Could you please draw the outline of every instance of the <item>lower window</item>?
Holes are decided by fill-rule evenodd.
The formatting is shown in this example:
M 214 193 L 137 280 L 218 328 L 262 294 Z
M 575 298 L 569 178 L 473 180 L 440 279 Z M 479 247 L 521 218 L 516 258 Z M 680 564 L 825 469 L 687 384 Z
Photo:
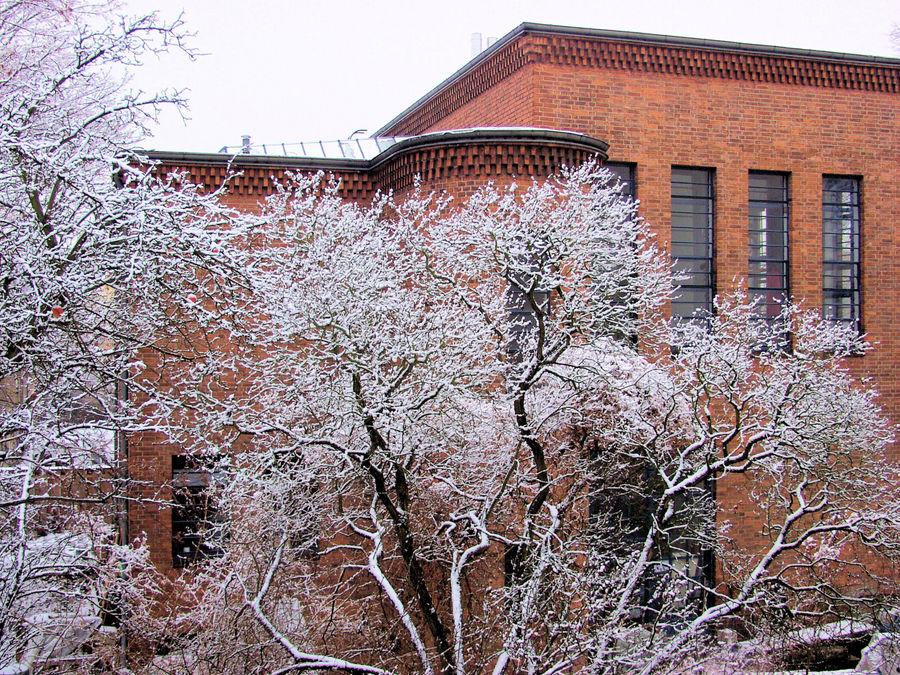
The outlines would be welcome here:
M 199 560 L 223 554 L 221 544 L 223 537 L 224 520 L 214 502 L 212 492 L 215 480 L 215 473 L 201 466 L 196 460 L 181 455 L 172 456 L 172 482 L 173 496 L 172 519 L 172 544 L 173 566 L 179 568 Z

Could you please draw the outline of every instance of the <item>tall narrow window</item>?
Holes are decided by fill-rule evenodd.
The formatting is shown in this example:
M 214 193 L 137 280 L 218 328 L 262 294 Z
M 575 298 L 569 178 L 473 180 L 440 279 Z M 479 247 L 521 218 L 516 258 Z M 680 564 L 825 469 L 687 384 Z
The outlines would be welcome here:
M 636 189 L 635 166 L 634 164 L 615 162 L 606 162 L 603 167 L 612 173 L 616 182 L 621 186 L 621 195 L 631 200 L 636 199 Z
M 215 478 L 212 472 L 201 467 L 193 460 L 182 455 L 172 457 L 172 477 L 173 497 L 172 520 L 172 550 L 174 567 L 183 567 L 197 560 L 223 554 L 220 546 L 223 522 L 217 509 L 211 500 L 210 489 Z
M 779 173 L 749 172 L 749 274 L 748 287 L 750 299 L 758 302 L 757 313 L 759 317 L 771 323 L 776 320 L 789 293 L 788 262 L 789 249 L 788 243 L 789 210 L 788 175 Z
M 509 340 L 507 348 L 512 362 L 519 363 L 533 354 L 538 336 L 539 324 L 538 313 L 545 317 L 550 309 L 550 291 L 535 287 L 535 279 L 527 274 L 515 274 L 507 290 L 507 305 L 509 312 Z
M 823 315 L 826 319 L 847 323 L 858 329 L 860 318 L 860 188 L 859 179 L 853 177 L 835 176 L 824 176 L 823 181 Z
M 698 615 L 707 600 L 705 590 L 712 584 L 714 571 L 712 552 L 709 547 L 713 525 L 700 516 L 714 499 L 711 486 L 705 485 L 687 489 L 668 504 L 663 503 L 665 487 L 658 473 L 649 465 L 644 465 L 632 455 L 626 468 L 617 467 L 616 471 L 595 486 L 588 503 L 590 523 L 607 538 L 606 544 L 616 556 L 626 559 L 644 547 L 649 535 L 653 534 L 653 546 L 648 551 L 651 563 L 644 572 L 639 587 L 639 606 L 635 608 L 633 618 L 652 622 L 659 617 L 669 620 L 679 615 L 683 618 Z M 612 460 L 618 464 L 619 452 L 611 452 L 609 458 L 595 447 L 594 456 L 598 470 L 603 462 Z M 663 525 L 659 515 L 672 508 L 669 520 Z
M 713 170 L 701 168 L 673 167 L 671 183 L 672 232 L 672 254 L 674 271 L 679 287 L 673 296 L 672 305 L 672 320 L 679 321 L 702 318 L 711 314 L 714 291 L 713 252 L 713 229 L 714 213 Z

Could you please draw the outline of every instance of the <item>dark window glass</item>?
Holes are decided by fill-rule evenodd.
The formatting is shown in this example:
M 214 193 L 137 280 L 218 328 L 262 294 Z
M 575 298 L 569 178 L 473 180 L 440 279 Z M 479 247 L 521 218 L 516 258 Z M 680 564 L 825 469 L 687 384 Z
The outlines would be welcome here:
M 612 162 L 604 163 L 604 168 L 611 172 L 616 182 L 620 185 L 621 195 L 632 200 L 636 199 L 636 185 L 635 172 L 635 164 Z
M 520 362 L 524 359 L 526 354 L 531 355 L 536 347 L 539 326 L 538 311 L 542 316 L 546 316 L 550 308 L 550 292 L 543 290 L 531 290 L 527 292 L 514 283 L 509 285 L 507 295 L 507 304 L 509 311 L 509 333 L 508 352 L 512 361 L 516 363 Z
M 638 604 L 632 615 L 633 619 L 645 622 L 660 620 L 665 622 L 679 615 L 683 618 L 696 615 L 708 601 L 702 587 L 711 584 L 713 579 L 712 553 L 708 546 L 710 524 L 697 519 L 714 497 L 708 485 L 688 490 L 673 502 L 674 514 L 666 526 L 655 532 L 655 543 L 650 552 L 652 563 L 645 571 L 638 589 Z M 616 555 L 626 558 L 644 547 L 646 539 L 662 515 L 658 499 L 665 489 L 654 470 L 632 467 L 621 474 L 622 484 L 617 486 L 607 480 L 592 493 L 589 500 L 589 517 L 594 526 L 608 533 L 607 545 L 614 546 Z
M 824 176 L 823 181 L 823 315 L 826 319 L 848 323 L 859 329 L 860 315 L 860 187 L 858 178 L 834 176 Z
M 172 519 L 172 543 L 173 567 L 183 567 L 197 560 L 222 554 L 221 543 L 223 522 L 210 494 L 214 479 L 214 473 L 201 467 L 196 461 L 181 455 L 172 457 L 172 480 L 173 496 Z
M 507 545 L 504 555 L 504 585 L 510 587 L 519 583 L 528 575 L 529 550 L 526 544 L 519 543 Z
M 772 323 L 780 316 L 783 304 L 788 297 L 789 289 L 788 263 L 789 259 L 789 209 L 788 178 L 787 174 L 756 172 L 749 172 L 749 220 L 748 224 L 749 244 L 749 268 L 748 287 L 751 300 L 757 301 L 757 313 L 760 318 Z
M 509 339 L 507 347 L 511 362 L 522 363 L 534 355 L 538 344 L 541 322 L 551 312 L 550 290 L 544 285 L 547 255 L 543 242 L 539 239 L 520 242 L 521 246 L 513 254 L 516 258 L 516 262 L 507 272 L 508 287 L 506 297 L 509 316 L 508 335 Z
M 676 321 L 702 318 L 711 314 L 714 294 L 713 235 L 714 211 L 713 170 L 700 168 L 672 167 L 671 202 L 672 217 L 671 240 L 673 267 L 679 286 L 672 299 L 672 317 Z

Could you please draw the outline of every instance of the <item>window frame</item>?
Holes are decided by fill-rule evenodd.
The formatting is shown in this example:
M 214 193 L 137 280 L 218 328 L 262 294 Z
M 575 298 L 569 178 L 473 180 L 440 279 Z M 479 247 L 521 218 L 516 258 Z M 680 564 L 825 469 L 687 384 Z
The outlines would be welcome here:
M 517 282 L 507 283 L 508 338 L 507 345 L 507 353 L 511 362 L 517 364 L 521 363 L 527 354 L 533 350 L 540 320 L 550 314 L 550 291 L 536 288 L 529 291 Z
M 832 174 L 823 174 L 822 182 L 822 317 L 829 321 L 851 325 L 856 332 L 861 332 L 861 224 L 862 220 L 861 185 L 861 176 Z M 826 201 L 836 193 L 849 194 L 849 201 Z M 852 186 L 850 190 L 828 189 L 840 182 L 849 182 Z M 840 282 L 829 284 L 828 281 L 847 279 L 850 288 L 841 287 Z M 840 210 L 840 218 L 830 217 L 829 210 Z M 838 316 L 841 308 L 849 308 L 849 316 Z M 829 224 L 840 223 L 839 227 L 830 232 Z M 841 298 L 850 298 L 848 303 L 837 302 Z M 841 274 L 835 268 L 843 268 L 848 274 Z M 833 237 L 833 243 L 829 246 L 829 237 Z M 829 257 L 829 251 L 838 252 Z M 844 231 L 849 223 L 849 232 Z
M 196 460 L 183 454 L 172 455 L 172 484 L 171 528 L 172 566 L 177 569 L 186 567 L 200 560 L 223 555 L 224 551 L 220 545 L 225 537 L 224 526 L 225 520 L 218 508 L 211 500 L 211 490 L 222 479 L 216 472 L 203 466 Z
M 671 301 L 671 313 L 673 322 L 702 321 L 713 314 L 716 285 L 715 252 L 715 221 L 716 217 L 715 192 L 715 167 L 672 165 L 670 176 L 670 241 L 673 272 L 682 264 L 687 268 L 682 271 L 687 278 L 677 285 Z M 706 296 L 701 300 L 682 300 L 685 290 Z M 679 173 L 689 173 L 698 177 L 703 176 L 703 180 L 675 180 Z M 676 254 L 677 246 L 689 246 L 695 250 L 687 254 Z M 682 241 L 676 237 L 676 232 L 694 233 Z M 703 194 L 695 194 L 694 186 L 702 186 Z M 692 306 L 690 312 L 679 308 Z M 706 237 L 699 237 L 695 234 L 703 232 Z M 683 186 L 693 186 L 685 190 L 679 190 Z M 702 246 L 703 254 L 697 255 Z
M 705 590 L 715 586 L 715 562 L 713 550 L 702 545 L 696 532 L 691 532 L 692 521 L 679 519 L 678 514 L 689 510 L 688 502 L 701 497 L 701 493 L 716 502 L 715 483 L 710 482 L 691 489 L 677 498 L 675 521 L 665 530 L 657 530 L 651 557 L 637 587 L 639 610 L 630 617 L 642 623 L 665 622 L 671 618 L 661 610 L 660 592 L 679 580 L 680 574 L 687 580 L 686 593 L 676 603 L 678 610 L 691 605 L 699 612 L 708 607 L 712 600 Z M 622 553 L 642 546 L 655 521 L 655 513 L 659 507 L 658 499 L 662 486 L 652 484 L 659 481 L 659 476 L 647 465 L 645 468 L 631 467 L 633 473 L 631 479 L 635 486 L 646 484 L 646 489 L 639 492 L 626 485 L 626 490 L 619 490 L 616 486 L 593 484 L 588 495 L 588 521 L 591 527 L 605 526 L 621 533 Z M 590 450 L 592 457 L 597 457 L 599 452 L 597 445 L 591 445 Z
M 748 280 L 747 285 L 749 299 L 758 303 L 757 308 L 758 318 L 772 325 L 781 317 L 783 307 L 790 297 L 790 229 L 791 207 L 790 172 L 750 170 L 748 174 Z M 754 179 L 770 179 L 781 178 L 781 186 L 761 184 L 754 185 Z M 759 197 L 771 191 L 781 191 L 781 198 Z M 769 224 L 781 220 L 781 226 L 770 227 Z M 758 233 L 758 241 L 754 244 L 754 233 Z M 781 281 L 773 286 L 772 280 Z M 762 209 L 759 214 L 753 212 Z M 775 253 L 780 250 L 781 256 Z M 771 215 L 769 209 L 775 211 Z
M 620 195 L 632 201 L 637 201 L 637 164 L 629 162 L 613 162 L 604 162 L 603 167 L 611 172 L 616 181 L 615 185 L 620 186 Z

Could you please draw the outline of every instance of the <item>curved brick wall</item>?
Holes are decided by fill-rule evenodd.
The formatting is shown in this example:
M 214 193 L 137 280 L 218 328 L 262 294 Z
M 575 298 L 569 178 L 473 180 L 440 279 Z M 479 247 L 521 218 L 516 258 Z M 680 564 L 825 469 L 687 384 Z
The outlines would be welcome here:
M 148 155 L 159 163 L 154 171 L 162 175 L 172 171 L 186 172 L 189 180 L 212 190 L 226 183 L 228 203 L 240 208 L 253 208 L 257 202 L 273 192 L 276 186 L 291 171 L 304 173 L 322 171 L 340 180 L 342 197 L 353 201 L 366 202 L 377 192 L 403 192 L 411 188 L 417 175 L 426 189 L 451 191 L 458 197 L 463 197 L 485 182 L 546 177 L 564 166 L 576 166 L 594 157 L 606 160 L 607 143 L 582 134 L 536 129 L 507 128 L 503 129 L 474 129 L 407 138 L 372 160 L 326 160 L 301 158 L 155 152 Z

